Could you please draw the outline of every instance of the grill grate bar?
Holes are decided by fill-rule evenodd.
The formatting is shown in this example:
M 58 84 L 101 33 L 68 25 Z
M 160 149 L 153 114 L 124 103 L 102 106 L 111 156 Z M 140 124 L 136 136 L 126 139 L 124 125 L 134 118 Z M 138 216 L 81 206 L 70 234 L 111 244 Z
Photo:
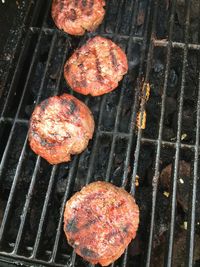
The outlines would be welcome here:
M 0 230 L 0 244 L 2 241 L 3 237 L 5 233 L 5 230 L 7 222 L 9 215 L 10 210 L 13 203 L 14 193 L 15 195 L 16 187 L 17 183 L 20 172 L 21 167 L 22 165 L 25 152 L 26 148 L 27 140 L 27 138 L 22 149 L 18 164 L 16 169 L 15 176 L 14 176 L 12 185 L 8 199 L 4 214 L 1 225 Z
M 181 82 L 180 101 L 179 103 L 178 120 L 177 139 L 175 156 L 174 169 L 173 181 L 172 196 L 172 204 L 170 212 L 171 216 L 170 227 L 169 232 L 169 236 L 168 251 L 167 255 L 166 266 L 170 267 L 172 264 L 173 249 L 174 233 L 175 224 L 176 204 L 177 183 L 179 168 L 180 147 L 181 131 L 182 116 L 183 110 L 184 90 L 185 84 L 185 80 L 187 61 L 187 57 L 188 51 L 187 46 L 189 35 L 188 37 L 189 32 L 190 16 L 190 8 L 191 0 L 187 1 L 187 11 L 185 29 L 185 41 L 186 45 L 184 49 L 183 58 L 182 78 Z
M 124 5 L 125 0 L 121 0 L 119 3 L 119 5 L 116 19 L 115 32 L 114 30 L 115 34 L 119 32 L 120 18 L 122 14 L 121 10 L 122 8 L 123 3 Z
M 17 66 L 16 66 L 12 81 L 9 90 L 8 95 L 5 101 L 1 115 L 1 117 L 4 116 L 6 109 L 9 105 L 8 103 L 11 96 L 12 96 L 14 88 L 18 82 L 22 69 L 23 63 L 26 57 L 26 51 L 29 46 L 30 39 L 29 41 L 30 36 L 31 36 L 29 31 L 28 31 L 26 39 L 20 55 Z M 42 35 L 42 30 L 40 30 L 40 35 L 38 40 L 37 47 L 34 52 L 31 66 L 32 66 L 37 55 L 39 49 L 38 49 L 39 47 Z M 43 23 L 44 25 L 44 23 L 47 18 L 50 6 L 51 3 L 49 2 L 44 16 Z M 31 74 L 31 72 L 29 72 L 27 76 L 27 81 L 28 81 Z M 23 97 L 21 97 L 21 101 L 22 99 Z M 23 94 L 21 95 L 23 96 Z M 31 70 L 31 67 L 30 68 Z
M 171 43 L 170 41 L 170 45 L 174 48 L 186 49 L 185 48 L 187 45 L 187 49 L 192 50 L 200 50 L 200 44 L 193 44 L 189 43 L 187 44 L 179 42 L 172 41 Z M 164 39 L 164 40 L 153 39 L 154 46 L 159 47 L 167 47 L 169 45 L 169 41 Z
M 156 204 L 157 194 L 158 185 L 159 171 L 159 163 L 161 151 L 162 137 L 164 119 L 165 107 L 165 102 L 167 87 L 169 73 L 170 65 L 171 50 L 172 46 L 171 44 L 172 42 L 172 37 L 174 22 L 174 17 L 176 2 L 176 0 L 172 1 L 172 9 L 170 17 L 169 34 L 169 40 L 167 50 L 167 62 L 165 72 L 163 91 L 162 99 L 161 112 L 159 124 L 159 131 L 158 135 L 156 155 L 155 164 L 155 170 L 153 179 L 152 184 L 153 189 L 152 196 L 152 207 L 151 216 L 150 229 L 148 247 L 146 262 L 146 266 L 150 266 L 151 264 L 151 260 L 152 246 L 154 229 L 155 217 Z M 154 10 L 154 18 L 153 25 L 152 34 L 154 34 L 156 25 L 156 20 L 158 12 L 158 3 L 157 1 Z M 152 52 L 150 49 L 150 58 L 153 51 L 154 47 L 152 43 L 152 48 L 151 46 Z
M 134 119 L 136 116 L 136 108 L 138 103 L 139 91 L 139 87 L 136 91 L 135 99 L 133 107 L 132 112 L 131 120 L 130 135 L 127 146 L 127 151 L 124 168 L 122 184 L 125 182 L 127 177 L 128 171 L 129 160 L 132 143 L 133 134 L 135 127 Z M 120 94 L 115 121 L 114 130 L 114 132 L 117 132 L 118 128 L 122 104 L 123 97 L 125 93 L 123 89 L 124 84 L 125 86 L 126 80 L 126 76 L 122 82 L 122 86 Z M 114 151 L 116 143 L 117 136 L 115 135 L 114 134 L 112 141 L 109 158 L 106 174 L 105 181 L 109 181 L 112 165 L 114 155 Z M 139 77 L 141 76 L 142 72 L 142 68 L 146 46 L 145 47 L 146 42 L 147 34 L 145 34 L 144 37 L 142 54 L 140 58 Z M 133 34 L 134 28 L 132 26 L 130 36 L 127 46 L 127 54 L 128 58 L 130 57 L 131 49 L 131 38 Z M 134 7 L 132 1 L 133 18 L 133 26 L 136 18 L 137 13 L 136 12 L 138 4 L 138 0 L 136 1 Z
M 14 249 L 12 253 L 14 255 L 18 253 L 18 251 L 22 236 L 28 212 L 29 207 L 32 197 L 35 184 L 36 183 L 37 173 L 40 166 L 41 158 L 39 157 L 37 157 L 37 159 L 34 170 L 28 192 L 26 200 L 21 217 L 21 222 L 19 228 L 19 229 L 16 240 Z M 26 140 L 27 142 L 27 139 Z
M 41 217 L 38 228 L 37 234 L 35 240 L 35 242 L 33 250 L 31 257 L 35 259 L 37 255 L 39 246 L 40 244 L 42 233 L 44 223 L 47 211 L 49 201 L 52 191 L 52 190 L 54 183 L 56 172 L 58 167 L 56 166 L 58 165 L 54 165 L 51 172 L 48 188 L 47 190 L 45 199 L 42 212 Z
M 144 38 L 140 36 L 130 36 L 125 34 L 115 33 L 116 32 L 112 33 L 101 32 L 100 35 L 104 37 L 112 38 L 115 37 L 126 40 L 129 39 L 136 43 L 142 43 Z M 54 34 L 56 31 L 58 35 L 61 36 L 67 37 L 67 34 L 64 32 L 57 29 L 47 28 L 48 27 L 43 27 L 42 30 L 44 33 L 49 34 Z M 35 34 L 39 33 L 41 30 L 41 28 L 35 27 L 29 27 L 30 31 Z M 96 36 L 100 34 L 96 32 L 89 32 L 91 33 L 86 33 L 86 37 L 87 36 L 91 38 Z
M 3 262 L 5 262 L 11 264 L 11 263 L 16 264 L 17 259 L 19 261 L 20 261 L 21 266 L 27 266 L 27 264 L 29 264 L 28 266 L 46 266 L 59 267 L 63 267 L 63 264 L 55 263 L 50 263 L 42 260 L 36 259 L 34 259 L 34 263 L 39 265 L 33 265 L 33 264 L 32 260 L 24 256 L 20 255 L 13 255 L 9 253 L 4 252 L 0 252 L 0 255 L 1 257 L 5 257 L 5 261 L 4 258 L 3 258 Z M 2 258 L 1 261 L 0 263 L 2 263 Z M 13 259 L 13 263 L 12 260 L 9 259 Z M 17 265 L 12 265 L 15 266 Z M 19 264 L 18 262 L 17 264 Z
M 158 141 L 162 141 L 160 143 L 162 144 L 160 145 L 164 147 L 166 146 L 175 148 L 176 146 L 176 142 L 165 141 L 158 139 L 160 138 L 156 139 L 146 138 L 142 137 L 141 140 L 142 143 L 147 143 L 156 145 L 160 142 Z M 186 149 L 194 150 L 195 149 L 195 145 L 189 144 L 180 143 L 180 147 Z
M 95 157 L 97 150 L 98 138 L 99 140 L 100 135 L 99 133 L 101 121 L 102 121 L 104 107 L 105 105 L 107 95 L 103 95 L 100 106 L 100 111 L 98 120 L 97 125 L 97 132 L 93 138 L 94 142 L 92 147 L 92 151 L 91 151 L 89 163 L 88 170 L 86 178 L 86 186 L 89 183 L 92 175 L 94 164 Z
M 55 262 L 59 245 L 60 238 L 62 229 L 63 217 L 64 210 L 65 208 L 65 204 L 68 198 L 69 197 L 71 184 L 72 184 L 76 169 L 78 162 L 78 156 L 75 156 L 67 178 L 68 181 L 66 187 L 65 193 L 63 198 L 62 205 L 60 211 L 59 221 L 58 226 L 56 231 L 56 235 L 51 257 L 50 262 L 53 263 Z
M 193 178 L 192 191 L 191 210 L 191 217 L 189 221 L 189 234 L 188 251 L 185 253 L 187 253 L 186 260 L 187 261 L 186 266 L 193 266 L 194 247 L 195 231 L 195 220 L 196 200 L 197 183 L 198 177 L 198 170 L 199 150 L 199 144 L 200 124 L 200 72 L 199 74 L 199 87 L 198 98 L 197 107 L 196 126 L 196 137 L 195 150 L 194 161 Z
M 16 187 L 17 182 L 20 176 L 20 172 L 22 165 L 23 160 L 28 139 L 28 133 L 27 133 L 22 152 L 20 157 L 21 161 L 19 160 L 17 167 L 17 171 L 16 171 L 11 190 L 9 197 L 9 201 L 8 201 L 2 222 L 2 224 L 0 230 L 0 241 L 1 243 L 3 237 L 5 228 L 13 201 L 14 195 L 15 195 Z M 25 215 L 21 221 L 16 243 L 18 243 L 17 244 L 14 253 L 18 250 L 18 246 L 20 242 L 26 217 Z M 47 71 L 48 67 L 55 43 L 56 39 L 56 34 L 52 40 L 51 46 L 48 58 L 45 70 L 45 74 Z M 39 101 L 40 97 L 43 87 L 46 75 L 44 75 L 39 90 L 36 102 L 36 105 Z M 7 143 L 7 146 L 11 144 L 11 139 L 12 139 L 14 135 L 14 131 L 16 124 L 15 120 L 9 137 L 10 141 L 10 142 Z M 27 200 L 26 198 L 25 208 L 24 212 L 26 216 L 29 205 L 29 201 L 30 201 L 29 197 L 30 195 L 29 194 Z M 33 181 L 32 181 L 30 186 L 31 190 L 33 190 L 35 181 L 34 175 L 33 177 Z M 16 115 L 17 118 L 23 99 L 23 97 L 22 97 Z M 1 165 L 2 171 L 4 166 L 2 166 L 3 164 Z M 5 149 L 4 154 L 6 150 L 7 149 Z M 5 163 L 5 161 L 2 162 Z M 26 87 L 24 90 L 25 91 Z M 37 166 L 37 161 L 36 164 Z
M 22 50 L 21 51 L 20 55 L 21 55 L 23 50 L 28 46 L 26 45 L 28 41 L 28 35 L 26 35 L 26 37 L 24 41 L 24 46 L 23 44 L 22 48 L 20 47 L 22 38 L 23 38 L 24 32 L 25 29 L 23 28 L 19 33 L 18 37 L 17 35 L 16 45 L 14 47 L 13 54 L 14 56 L 18 49 Z M 33 3 L 30 0 L 30 2 L 27 9 L 26 13 L 23 18 L 22 25 L 26 25 L 27 24 L 27 20 L 31 14 L 30 15 Z M 4 84 L 2 88 L 7 84 L 9 76 L 9 74 L 13 65 L 13 59 L 11 59 L 9 63 L 7 74 L 5 78 Z M 35 12 L 37 8 L 39 8 L 41 1 L 38 1 L 36 4 L 36 8 L 34 9 L 33 16 L 32 16 L 30 24 L 33 23 L 37 16 L 37 12 Z M 15 74 L 17 70 L 18 72 L 18 67 L 15 68 Z M 19 57 L 18 62 L 19 63 L 19 60 L 23 60 Z M 6 53 L 6 49 L 5 48 L 4 52 L 5 50 L 5 54 Z M 18 64 L 19 65 L 20 67 L 20 64 Z M 16 77 L 17 79 L 17 76 Z
M 31 256 L 32 258 L 36 258 L 40 242 L 42 233 L 43 226 L 47 212 L 48 204 L 52 191 L 53 186 L 57 169 L 57 166 L 53 166 L 51 173 L 51 174 L 48 187 L 42 212 L 41 217 L 38 228 L 37 236 L 36 237 L 32 255 Z M 59 87 L 61 80 L 63 72 L 63 68 L 65 63 L 65 59 L 68 51 L 68 46 L 66 46 L 66 48 L 64 52 L 63 59 L 60 70 L 61 70 L 58 78 L 56 88 L 55 93 L 56 95 L 59 91 Z
M 138 164 L 140 149 L 142 133 L 142 129 L 140 127 L 138 130 L 136 145 L 134 155 L 134 159 L 133 170 L 131 178 L 131 188 L 130 192 L 133 196 L 135 193 L 135 180 L 137 173 Z M 138 84 L 138 91 L 139 91 L 141 95 L 140 110 L 138 111 L 142 113 L 140 114 L 143 114 L 145 107 L 145 95 L 142 95 L 146 93 L 144 92 L 140 92 L 141 89 L 142 88 L 141 83 L 144 80 L 140 81 L 139 79 Z M 146 24 L 147 26 L 149 24 L 150 14 L 150 9 L 152 2 L 151 0 L 149 2 L 147 14 L 147 20 Z M 145 38 L 144 45 L 146 49 L 147 41 L 147 35 L 148 27 L 146 26 L 145 31 Z M 151 64 L 150 63 L 150 56 L 148 59 L 146 73 L 149 73 Z M 139 125 L 142 125 L 142 116 L 140 116 Z M 148 82 L 147 76 L 146 74 L 145 80 L 145 82 Z M 142 57 L 144 57 L 144 51 Z
M 25 85 L 23 91 L 20 101 L 15 117 L 11 130 L 9 136 L 4 152 L 2 158 L 0 166 L 0 179 L 2 176 L 2 174 L 5 164 L 8 154 L 9 149 L 11 144 L 12 138 L 13 138 L 16 125 L 16 118 L 18 118 L 19 114 L 26 92 L 28 89 L 28 82 L 30 78 L 34 64 L 34 63 L 39 52 L 39 48 L 42 38 L 42 31 L 38 39 L 38 42 L 35 49 L 30 67 L 27 77 Z M 40 98 L 40 92 L 39 92 L 36 103 L 34 104 L 37 104 Z M 42 82 L 40 89 L 41 92 L 42 88 L 44 81 L 44 76 Z M 54 37 L 54 44 L 56 40 Z

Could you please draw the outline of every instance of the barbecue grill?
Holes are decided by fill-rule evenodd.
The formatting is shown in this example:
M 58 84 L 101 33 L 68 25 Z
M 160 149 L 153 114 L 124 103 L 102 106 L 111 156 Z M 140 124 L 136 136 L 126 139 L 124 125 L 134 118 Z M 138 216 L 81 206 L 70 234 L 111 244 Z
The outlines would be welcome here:
M 13 50 L 6 65 L 2 64 L 2 76 L 0 96 L 0 136 L 1 140 L 0 153 L 1 158 L 0 167 L 0 266 L 90 266 L 82 259 L 76 255 L 65 239 L 63 231 L 63 212 L 66 201 L 86 184 L 99 180 L 104 180 L 123 187 L 134 195 L 140 208 L 140 225 L 136 239 L 130 245 L 121 258 L 111 266 L 200 266 L 199 247 L 199 221 L 200 216 L 199 205 L 199 160 L 200 92 L 200 43 L 199 26 L 200 2 L 193 0 L 184 1 L 176 0 L 113 0 L 107 1 L 105 20 L 94 33 L 88 33 L 82 37 L 72 37 L 56 29 L 50 15 L 51 1 L 25 1 L 20 17 L 21 25 L 14 35 L 13 31 L 3 52 Z M 85 102 L 93 112 L 96 125 L 95 134 L 87 149 L 80 156 L 74 156 L 70 163 L 52 166 L 31 151 L 27 141 L 28 121 L 35 106 L 45 98 L 68 91 Z M 72 92 L 65 82 L 63 76 L 63 67 L 66 60 L 76 48 L 81 46 L 89 37 L 100 35 L 111 39 L 125 50 L 129 61 L 129 71 L 120 84 L 119 88 L 111 93 L 100 97 L 83 96 Z M 184 164 L 187 174 L 180 177 L 180 164 Z M 163 186 L 160 177 L 163 173 L 169 187 Z M 150 85 L 150 97 L 147 102 L 147 90 Z M 143 119 L 146 110 L 146 123 Z M 145 123 L 145 130 L 140 126 Z

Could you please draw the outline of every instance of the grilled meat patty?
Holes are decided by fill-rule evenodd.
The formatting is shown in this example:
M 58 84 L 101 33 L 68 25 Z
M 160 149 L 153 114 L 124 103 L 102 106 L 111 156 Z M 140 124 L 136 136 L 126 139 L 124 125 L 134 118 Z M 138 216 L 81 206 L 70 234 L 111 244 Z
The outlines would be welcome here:
M 39 104 L 35 109 L 30 120 L 29 137 L 30 146 L 34 152 L 47 160 L 51 164 L 58 164 L 58 163 L 70 161 L 70 155 L 81 153 L 87 146 L 90 138 L 92 138 L 94 129 L 94 121 L 91 112 L 87 106 L 79 100 L 71 95 L 63 94 L 64 95 L 50 97 Z
M 118 82 L 123 78 L 123 75 L 127 73 L 128 67 L 127 59 L 125 54 L 122 49 L 110 40 L 99 36 L 98 36 L 91 39 L 84 45 L 80 48 L 76 50 L 66 63 L 64 69 L 64 75 L 67 82 L 73 90 L 74 90 L 85 95 L 90 94 L 94 96 L 102 95 L 109 92 L 113 90 L 118 86 Z
M 52 17 L 57 27 L 72 35 L 83 35 L 87 29 L 87 31 L 92 31 L 96 29 L 102 21 L 104 17 L 105 13 L 104 7 L 106 2 L 103 0 L 53 0 L 52 7 Z
M 66 204 L 64 215 L 64 230 L 69 244 L 75 249 L 76 253 L 83 257 L 86 260 L 93 264 L 99 263 L 103 266 L 106 266 L 113 262 L 121 256 L 131 240 L 135 237 L 139 222 L 139 210 L 133 197 L 123 189 L 115 186 L 107 182 L 102 182 L 95 182 L 88 185 L 74 195 Z

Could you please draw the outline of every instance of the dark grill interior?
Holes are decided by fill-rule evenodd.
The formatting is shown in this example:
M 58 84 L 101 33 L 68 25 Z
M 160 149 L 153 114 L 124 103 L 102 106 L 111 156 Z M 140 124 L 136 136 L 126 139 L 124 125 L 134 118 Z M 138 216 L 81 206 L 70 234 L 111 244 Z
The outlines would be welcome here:
M 24 25 L 20 36 L 13 40 L 15 53 L 9 68 L 1 71 L 7 73 L 3 88 L 0 92 L 0 137 L 1 141 L 0 152 L 0 262 L 36 266 L 90 266 L 85 261 L 75 254 L 65 240 L 63 229 L 63 211 L 66 200 L 85 185 L 93 181 L 104 180 L 123 187 L 134 195 L 140 208 L 140 226 L 137 236 L 125 253 L 113 266 L 200 266 L 200 231 L 199 162 L 200 86 L 200 41 L 199 28 L 200 2 L 193 0 L 188 1 L 158 0 L 113 0 L 107 1 L 106 14 L 103 24 L 93 33 L 87 34 L 83 37 L 71 37 L 56 29 L 50 15 L 51 1 L 29 1 L 24 16 Z M 98 34 L 111 39 L 125 49 L 129 63 L 129 71 L 120 84 L 119 88 L 111 93 L 100 97 L 87 97 L 74 93 L 74 95 L 85 102 L 93 112 L 96 125 L 95 134 L 87 149 L 80 155 L 74 157 L 70 163 L 51 166 L 44 160 L 37 156 L 30 150 L 27 140 L 27 134 L 29 119 L 36 104 L 50 96 L 67 92 L 73 93 L 63 79 L 63 67 L 66 60 L 76 48 L 82 45 L 88 38 Z M 137 129 L 137 112 L 147 112 L 146 129 Z M 150 99 L 146 101 L 146 96 L 144 83 L 149 83 L 151 88 Z M 135 186 L 137 178 L 139 176 L 139 186 Z

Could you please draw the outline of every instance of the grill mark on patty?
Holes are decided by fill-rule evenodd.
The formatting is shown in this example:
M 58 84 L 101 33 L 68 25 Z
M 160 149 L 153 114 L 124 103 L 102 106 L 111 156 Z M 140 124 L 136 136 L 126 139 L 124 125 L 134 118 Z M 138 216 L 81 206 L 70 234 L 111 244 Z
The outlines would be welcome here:
M 59 2 L 60 12 L 61 12 L 64 6 L 64 0 L 60 0 Z
M 126 225 L 122 227 L 122 229 L 123 233 L 128 234 L 130 226 L 131 225 L 127 224 Z
M 45 99 L 47 100 L 42 101 L 40 105 L 40 107 L 42 110 L 43 112 L 45 110 L 49 103 L 49 99 Z
M 119 230 L 120 229 L 114 229 L 116 230 L 111 230 L 107 235 L 106 233 L 105 239 L 108 240 L 108 243 L 112 237 L 119 237 L 119 242 L 122 243 L 123 243 L 123 238 Z M 116 239 L 115 241 L 115 245 L 118 243 Z
M 118 66 L 118 64 L 117 59 L 113 50 L 112 49 L 111 47 L 110 52 L 110 53 L 112 65 L 116 70 Z
M 68 17 L 71 21 L 75 21 L 77 17 L 77 15 L 75 9 L 71 8 L 69 13 Z
M 92 250 L 87 248 L 88 247 L 84 247 L 80 249 L 81 254 L 86 257 L 89 258 L 98 258 L 99 256 L 96 252 Z
M 65 99 L 61 99 L 61 105 L 65 105 L 63 106 L 67 105 L 67 107 L 69 107 L 66 112 L 67 115 L 71 115 L 76 111 L 77 107 L 76 102 L 75 104 L 75 100 L 74 102 L 72 98 L 71 100 Z
M 65 67 L 65 71 L 67 74 L 70 70 L 70 64 L 66 64 Z
M 68 238 L 68 243 L 74 248 L 78 247 L 77 246 L 74 239 L 70 238 L 69 240 Z
M 55 143 L 49 143 L 46 139 L 39 137 L 41 146 L 48 147 L 54 147 L 55 145 Z
M 75 86 L 80 87 L 85 87 L 87 86 L 86 73 L 85 69 L 84 68 L 84 64 L 82 63 L 81 62 L 78 66 L 78 67 L 80 71 L 81 76 L 81 80 L 78 81 L 78 79 L 77 81 L 75 77 Z
M 83 226 L 81 226 L 80 230 L 85 229 L 91 226 L 92 225 L 96 224 L 99 220 L 99 216 L 98 218 L 93 218 L 95 219 L 88 220 L 87 224 L 86 222 Z
M 82 0 L 82 6 L 85 7 L 87 6 L 87 0 Z
M 78 5 L 79 0 L 74 0 L 74 6 L 77 7 Z
M 69 113 L 71 115 L 76 111 L 77 107 L 76 103 L 72 100 L 70 100 L 69 103 L 70 108 Z
M 94 0 L 89 0 L 88 8 L 87 15 L 87 16 L 91 16 L 93 12 Z
M 97 72 L 97 79 L 99 82 L 103 82 L 104 80 L 102 76 L 101 68 L 100 63 L 97 52 L 98 51 L 94 50 L 95 60 Z
M 77 233 L 79 230 L 77 226 L 77 218 L 75 217 L 70 220 L 68 222 L 66 226 L 66 231 L 69 232 L 73 233 Z

